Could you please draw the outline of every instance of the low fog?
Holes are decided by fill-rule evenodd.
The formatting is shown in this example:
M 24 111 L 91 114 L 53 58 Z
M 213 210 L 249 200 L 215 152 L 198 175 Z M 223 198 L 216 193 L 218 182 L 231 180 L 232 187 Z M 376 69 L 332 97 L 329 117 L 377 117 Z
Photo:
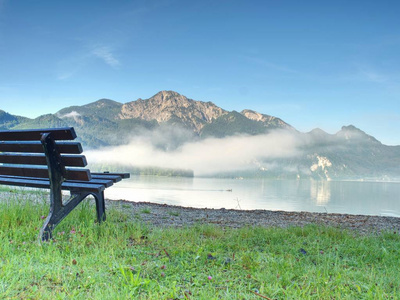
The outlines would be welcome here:
M 227 137 L 222 139 L 216 138 L 196 139 L 191 132 L 176 128 L 172 129 L 160 128 L 154 131 L 149 131 L 139 136 L 131 137 L 129 144 L 120 146 L 104 148 L 90 151 L 85 153 L 91 163 L 114 164 L 120 164 L 135 167 L 154 167 L 192 170 L 196 176 L 201 176 L 224 172 L 243 170 L 258 167 L 258 162 L 266 159 L 287 158 L 300 154 L 299 148 L 305 141 L 295 132 L 280 130 L 276 130 L 264 135 L 251 136 L 243 135 Z

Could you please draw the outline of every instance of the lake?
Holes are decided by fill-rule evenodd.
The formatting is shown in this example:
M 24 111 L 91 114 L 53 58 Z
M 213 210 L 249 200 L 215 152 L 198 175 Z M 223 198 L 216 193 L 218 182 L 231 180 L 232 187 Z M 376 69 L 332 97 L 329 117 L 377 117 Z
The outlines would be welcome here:
M 389 216 L 400 217 L 400 182 L 341 181 L 291 180 L 249 179 L 188 178 L 178 177 L 144 176 L 132 176 L 132 178 L 125 180 L 106 190 L 106 198 L 116 200 L 121 199 L 138 202 L 146 202 L 202 208 L 219 208 L 248 210 L 257 209 L 338 213 Z

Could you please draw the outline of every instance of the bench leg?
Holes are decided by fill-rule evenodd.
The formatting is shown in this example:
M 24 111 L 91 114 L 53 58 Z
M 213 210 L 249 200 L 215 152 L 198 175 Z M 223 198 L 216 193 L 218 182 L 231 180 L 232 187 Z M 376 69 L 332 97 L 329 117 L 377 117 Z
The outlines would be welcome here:
M 52 238 L 52 231 L 57 224 L 64 218 L 60 217 L 62 218 L 59 217 L 62 216 L 63 205 L 62 200 L 61 185 L 57 186 L 57 191 L 51 191 L 50 196 L 50 211 L 40 231 L 39 237 L 42 241 L 46 241 Z
M 44 224 L 40 231 L 40 239 L 43 241 L 47 241 L 52 238 L 52 231 L 78 204 L 88 196 L 91 195 L 95 198 L 96 204 L 97 219 L 99 223 L 106 220 L 104 195 L 104 191 L 100 193 L 71 193 L 71 197 L 65 204 L 57 205 L 51 205 L 50 212 L 44 223 Z M 56 203 L 60 203 L 60 201 L 56 201 Z
M 55 226 L 56 225 L 52 225 L 54 220 L 53 221 L 52 215 L 49 214 L 44 223 L 44 224 L 41 229 L 39 235 L 40 240 L 43 241 L 47 241 L 52 238 L 52 230 Z
M 106 220 L 105 207 L 104 192 L 102 192 L 98 194 L 91 194 L 94 196 L 96 203 L 97 218 L 99 223 L 100 223 Z
M 64 206 L 61 201 L 61 205 L 51 205 L 50 212 L 44 223 L 44 224 L 40 231 L 40 239 L 43 241 L 47 241 L 52 238 L 52 232 L 55 227 L 78 205 L 88 194 L 77 194 L 72 195 L 68 202 Z

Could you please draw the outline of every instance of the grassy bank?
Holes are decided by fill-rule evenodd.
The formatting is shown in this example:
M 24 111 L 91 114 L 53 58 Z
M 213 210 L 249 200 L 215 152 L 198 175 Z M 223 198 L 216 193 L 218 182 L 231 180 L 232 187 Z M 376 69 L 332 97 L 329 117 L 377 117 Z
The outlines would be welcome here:
M 48 210 L 46 194 L 19 191 L 8 193 L 0 203 L 0 299 L 7 299 L 255 299 L 375 299 L 400 298 L 400 284 L 397 278 L 400 264 L 400 238 L 397 233 L 389 232 L 380 235 L 358 236 L 353 233 L 333 228 L 314 226 L 284 229 L 270 228 L 246 228 L 225 230 L 219 227 L 203 225 L 180 229 L 148 229 L 138 221 L 130 221 L 123 212 L 112 210 L 107 211 L 108 221 L 100 226 L 94 222 L 95 208 L 86 201 L 56 228 L 55 241 L 39 244 L 37 239 L 38 231 Z

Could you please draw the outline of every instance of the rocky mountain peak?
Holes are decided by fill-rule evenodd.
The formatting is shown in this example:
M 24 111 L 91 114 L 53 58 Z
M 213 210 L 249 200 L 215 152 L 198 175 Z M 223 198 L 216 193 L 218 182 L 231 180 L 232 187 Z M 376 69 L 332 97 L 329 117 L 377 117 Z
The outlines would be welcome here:
M 255 121 L 261 122 L 265 124 L 266 127 L 274 127 L 279 128 L 292 129 L 292 126 L 291 126 L 280 119 L 273 116 L 268 115 L 259 113 L 255 111 L 247 109 L 245 109 L 240 113 L 249 119 Z
M 182 97 L 187 98 L 174 91 L 168 91 L 164 90 L 157 93 L 157 94 L 152 97 L 152 98 L 164 100 L 164 99 L 167 100 L 171 98 L 178 98 Z
M 256 121 L 266 122 L 265 121 L 267 120 L 267 116 L 252 110 L 246 109 L 241 112 L 242 116 L 243 115 L 249 119 Z
M 170 91 L 161 91 L 152 97 L 144 100 L 140 99 L 124 104 L 119 115 L 121 119 L 125 119 L 140 118 L 148 121 L 155 120 L 160 123 L 166 122 L 175 123 L 180 123 L 193 129 L 194 131 L 199 132 L 206 123 L 209 123 L 213 120 L 226 113 L 227 112 L 210 102 L 195 101 L 184 96 L 176 92 Z
M 160 105 L 164 107 L 189 107 L 192 103 L 193 105 L 194 100 L 189 99 L 186 97 L 176 92 L 172 91 L 161 91 L 149 99 L 148 100 L 151 104 Z

